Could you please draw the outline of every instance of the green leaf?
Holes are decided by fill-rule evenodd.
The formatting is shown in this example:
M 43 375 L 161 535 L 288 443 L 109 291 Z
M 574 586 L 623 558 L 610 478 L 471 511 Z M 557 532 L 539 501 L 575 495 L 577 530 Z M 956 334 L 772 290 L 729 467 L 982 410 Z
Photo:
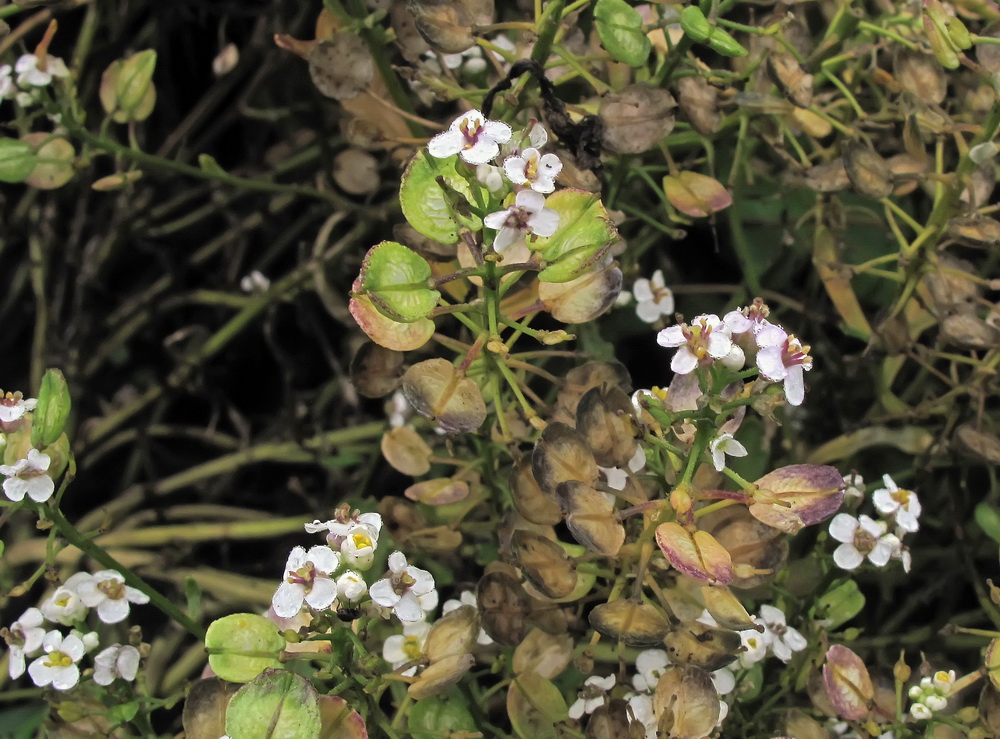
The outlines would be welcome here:
M 43 376 L 34 413 L 31 434 L 32 445 L 39 448 L 45 447 L 57 441 L 64 429 L 71 407 L 71 400 L 67 384 L 63 375 L 58 369 L 47 369 Z
M 550 195 L 546 202 L 546 207 L 556 210 L 560 216 L 559 226 L 552 236 L 529 239 L 527 243 L 532 250 L 538 251 L 547 262 L 554 263 L 564 258 L 570 259 L 565 268 L 551 271 L 542 280 L 552 282 L 565 282 L 580 276 L 580 267 L 617 239 L 617 231 L 599 197 L 586 191 L 567 188 Z
M 0 138 L 0 181 L 10 183 L 21 183 L 30 175 L 37 163 L 37 157 L 28 143 L 10 138 Z
M 215 621 L 208 628 L 205 641 L 210 666 L 219 678 L 232 682 L 249 682 L 266 669 L 280 667 L 281 663 L 278 658 L 285 645 L 285 640 L 273 622 L 261 616 L 249 612 L 226 616 Z
M 37 735 L 38 729 L 50 711 L 48 703 L 30 703 L 0 711 L 0 726 L 4 727 L 0 735 L 5 739 L 32 739 Z
M 432 275 L 430 266 L 423 257 L 398 242 L 383 241 L 370 249 L 363 262 L 358 280 L 361 287 L 354 292 L 366 295 L 380 313 L 394 321 L 408 323 L 426 318 L 436 306 L 441 294 L 427 285 Z
M 422 150 L 412 159 L 403 175 L 400 192 L 400 203 L 404 216 L 413 228 L 426 237 L 445 244 L 453 244 L 458 241 L 460 223 L 474 231 L 482 228 L 482 220 L 473 214 L 456 212 L 456 207 L 460 210 L 467 208 L 469 203 L 474 201 L 472 187 L 467 178 L 458 173 L 459 157 L 439 159 Z M 442 176 L 452 192 L 446 191 L 437 181 Z
M 299 675 L 280 669 L 268 669 L 238 690 L 230 701 L 226 717 L 226 735 L 240 739 L 319 739 L 321 732 L 321 719 L 318 693 L 311 683 Z
M 112 724 L 122 724 L 130 721 L 135 718 L 139 710 L 139 705 L 138 701 L 131 701 L 126 703 L 115 705 L 108 708 L 106 716 Z
M 553 683 L 534 672 L 529 671 L 515 677 L 508 690 L 507 703 L 507 711 L 515 733 L 523 739 L 546 739 L 557 736 L 554 725 L 568 718 L 568 709 L 561 692 Z
M 226 176 L 225 170 L 220 166 L 215 158 L 208 154 L 203 153 L 198 156 L 199 168 L 208 174 L 219 177 Z
M 992 539 L 1000 545 L 1000 512 L 988 503 L 981 502 L 974 508 L 974 519 L 976 524 Z
M 613 58 L 632 67 L 640 67 L 646 64 L 652 45 L 643 30 L 643 22 L 639 13 L 624 0 L 598 0 L 594 10 L 595 24 L 601 43 Z
M 821 620 L 825 629 L 830 630 L 838 628 L 861 612 L 865 604 L 865 597 L 860 591 L 856 582 L 852 580 L 845 580 L 833 586 L 817 599 L 814 609 L 815 618 Z
M 445 697 L 435 697 L 415 702 L 411 708 L 408 717 L 408 728 L 414 739 L 433 739 L 447 735 L 451 732 L 473 732 L 477 729 L 473 716 L 462 701 Z

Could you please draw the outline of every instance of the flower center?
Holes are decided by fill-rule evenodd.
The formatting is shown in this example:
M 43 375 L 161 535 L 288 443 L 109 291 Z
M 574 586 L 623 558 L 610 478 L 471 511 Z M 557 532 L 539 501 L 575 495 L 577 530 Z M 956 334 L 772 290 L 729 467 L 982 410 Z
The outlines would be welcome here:
M 417 636 L 406 636 L 402 648 L 403 652 L 409 660 L 421 659 L 422 654 L 421 644 Z
M 876 544 L 876 538 L 860 527 L 854 532 L 853 543 L 856 550 L 861 554 L 866 555 L 874 549 Z
M 290 583 L 303 585 L 307 590 L 311 589 L 315 579 L 316 574 L 315 567 L 312 562 L 308 562 L 297 570 L 288 572 L 287 581 Z
M 789 335 L 786 340 L 783 352 L 783 362 L 786 367 L 797 365 L 802 365 L 806 370 L 812 367 L 812 359 L 809 353 L 811 347 L 808 345 L 802 345 L 794 335 Z
M 397 594 L 402 596 L 404 594 L 416 583 L 415 579 L 405 571 L 403 571 L 393 576 L 392 581 L 393 589 Z
M 891 498 L 898 503 L 901 507 L 905 508 L 909 505 L 911 492 L 903 489 L 899 489 L 891 494 Z
M 73 597 L 71 593 L 67 593 L 54 599 L 54 603 L 57 607 L 62 608 L 66 608 Z
M 111 600 L 119 600 L 125 597 L 125 588 L 124 583 L 115 579 L 110 579 L 99 582 L 97 587 Z
M 504 227 L 519 230 L 528 230 L 528 221 L 532 214 L 521 207 L 514 207 L 509 210 L 507 217 L 504 223 Z
M 73 664 L 73 659 L 61 651 L 52 651 L 47 656 L 47 660 L 43 663 L 48 667 L 67 667 Z
M 460 124 L 459 129 L 466 139 L 465 148 L 471 148 L 475 146 L 482 129 L 482 125 L 475 121 L 469 120 L 465 120 Z
M 369 548 L 373 546 L 371 539 L 365 533 L 356 533 L 352 535 L 354 546 L 357 549 Z
M 525 176 L 528 181 L 533 181 L 537 178 L 538 174 L 539 157 L 537 155 L 526 157 Z

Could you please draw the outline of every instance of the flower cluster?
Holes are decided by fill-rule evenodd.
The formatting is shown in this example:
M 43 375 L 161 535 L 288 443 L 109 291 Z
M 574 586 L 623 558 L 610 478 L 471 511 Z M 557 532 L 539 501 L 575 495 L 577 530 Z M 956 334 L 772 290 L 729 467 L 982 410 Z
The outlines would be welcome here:
M 831 520 L 829 531 L 832 538 L 841 543 L 834 552 L 834 562 L 844 570 L 854 570 L 866 560 L 878 568 L 886 566 L 890 560 L 900 560 L 905 572 L 910 572 L 912 559 L 908 549 L 901 540 L 906 534 L 915 532 L 919 529 L 920 503 L 916 493 L 898 487 L 887 473 L 883 478 L 883 487 L 874 491 L 872 498 L 874 506 L 884 520 L 876 520 L 864 514 L 855 517 L 847 513 L 839 513 Z M 856 473 L 845 478 L 845 483 L 863 498 L 864 492 L 863 479 Z M 889 524 L 894 524 L 894 532 L 889 531 Z
M 26 497 L 37 503 L 48 502 L 55 490 L 53 476 L 50 470 L 52 459 L 49 454 L 33 447 L 26 450 L 25 456 L 17 460 L 12 464 L 0 464 L 0 473 L 4 478 L 2 487 L 5 495 L 10 501 L 19 502 Z M 18 431 L 27 414 L 33 412 L 38 404 L 35 398 L 25 398 L 21 392 L 0 392 L 0 449 L 8 443 L 8 435 Z M 3 88 L 3 68 L 0 66 L 0 94 Z
M 908 695 L 913 702 L 909 710 L 911 716 L 918 720 L 927 720 L 946 707 L 956 679 L 955 670 L 947 671 L 936 671 L 933 676 L 923 677 L 919 684 L 909 688 Z
M 48 86 L 55 79 L 69 77 L 69 72 L 63 60 L 46 53 L 23 54 L 12 66 L 8 64 L 0 65 L 0 100 L 11 97 L 22 107 L 33 103 L 38 89 Z

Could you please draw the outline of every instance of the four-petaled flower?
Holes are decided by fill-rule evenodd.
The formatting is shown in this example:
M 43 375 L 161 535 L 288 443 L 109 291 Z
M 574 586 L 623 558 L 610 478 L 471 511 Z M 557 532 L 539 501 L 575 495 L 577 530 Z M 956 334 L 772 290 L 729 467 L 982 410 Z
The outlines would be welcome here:
M 350 506 L 345 504 L 335 510 L 333 519 L 323 522 L 316 520 L 303 526 L 308 533 L 318 533 L 322 531 L 327 531 L 327 543 L 332 549 L 340 550 L 349 533 L 358 525 L 362 525 L 368 528 L 371 539 L 376 542 L 383 524 L 381 515 L 373 512 L 368 513 L 352 512 Z
M 110 685 L 117 677 L 129 682 L 134 680 L 138 670 L 140 659 L 140 653 L 135 647 L 128 645 L 114 644 L 103 650 L 94 657 L 95 669 L 93 677 L 96 683 L 103 686 Z
M 12 680 L 21 676 L 25 670 L 25 658 L 33 656 L 41 647 L 46 632 L 42 625 L 44 619 L 38 608 L 29 608 L 11 625 L 9 629 L 3 630 L 2 635 L 9 648 L 9 673 Z
M 795 336 L 788 334 L 778 325 L 765 325 L 756 334 L 757 343 L 760 348 L 756 359 L 761 375 L 772 382 L 783 382 L 785 395 L 789 405 L 798 406 L 803 402 L 805 390 L 803 372 L 812 369 L 812 359 L 809 355 L 810 346 L 803 346 Z
M 418 621 L 423 619 L 425 613 L 436 607 L 438 598 L 433 577 L 430 572 L 408 564 L 405 555 L 397 550 L 389 556 L 388 563 L 390 571 L 388 576 L 375 582 L 369 590 L 370 597 L 376 604 L 391 609 L 401 621 Z
M 883 515 L 893 517 L 898 528 L 904 532 L 913 533 L 919 529 L 918 519 L 921 513 L 921 506 L 917 496 L 914 492 L 899 488 L 889 475 L 885 474 L 882 479 L 885 487 L 874 491 L 873 500 L 876 509 Z
M 562 163 L 556 155 L 551 153 L 542 154 L 535 147 L 529 147 L 517 155 L 506 158 L 503 163 L 503 169 L 509 180 L 516 185 L 527 185 L 534 191 L 545 194 L 552 193 L 555 188 L 555 179 L 562 169 Z
M 672 291 L 666 286 L 662 270 L 657 269 L 653 274 L 651 279 L 641 278 L 637 279 L 633 286 L 633 292 L 636 302 L 636 312 L 639 318 L 646 323 L 654 323 L 662 316 L 669 316 L 674 313 L 675 303 Z
M 568 714 L 570 718 L 579 719 L 585 714 L 591 714 L 605 703 L 607 692 L 613 688 L 616 682 L 615 673 L 603 678 L 596 676 L 592 676 L 586 679 L 577 699 L 569 709 Z
M 717 471 L 721 471 L 726 467 L 725 458 L 727 455 L 733 457 L 743 457 L 748 455 L 747 449 L 729 433 L 723 433 L 711 440 L 709 444 L 709 451 L 713 459 L 713 465 Z
M 25 54 L 20 57 L 15 64 L 15 71 L 17 75 L 17 84 L 21 87 L 43 87 L 49 85 L 54 77 L 61 78 L 68 76 L 69 72 L 62 59 L 46 54 L 39 56 L 32 54 Z
M 483 220 L 485 226 L 498 231 L 492 246 L 497 253 L 502 253 L 526 233 L 544 237 L 552 236 L 558 228 L 560 219 L 559 214 L 556 210 L 545 207 L 545 196 L 532 190 L 521 190 L 515 197 L 515 203 L 504 210 L 488 214 Z
M 54 481 L 46 474 L 51 462 L 50 456 L 33 448 L 28 450 L 26 457 L 19 460 L 13 465 L 0 465 L 0 473 L 6 477 L 3 486 L 4 494 L 11 500 L 17 502 L 22 500 L 26 495 L 35 502 L 42 503 L 48 500 L 54 492 Z
M 363 571 L 370 569 L 374 561 L 376 547 L 378 540 L 377 534 L 373 534 L 373 528 L 363 523 L 357 523 L 348 530 L 340 549 L 341 554 L 347 563 Z
M 80 675 L 78 663 L 86 651 L 83 641 L 77 636 L 71 635 L 64 637 L 59 631 L 50 631 L 43 636 L 42 647 L 45 653 L 28 666 L 28 673 L 36 686 L 43 687 L 49 685 L 58 690 L 68 690 L 78 683 Z
M 420 660 L 423 656 L 423 647 L 431 627 L 429 623 L 421 620 L 404 624 L 403 633 L 389 636 L 384 643 L 382 655 L 385 660 L 391 664 L 394 670 L 409 662 Z M 401 673 L 402 675 L 409 676 L 416 674 L 418 666 L 414 665 Z
M 776 657 L 785 663 L 789 662 L 794 652 L 803 651 L 809 644 L 799 631 L 787 625 L 785 614 L 779 609 L 773 606 L 765 604 L 760 606 L 760 612 L 756 622 L 765 628 L 762 637 Z
M 499 155 L 500 145 L 509 141 L 512 135 L 512 129 L 503 122 L 486 120 L 479 110 L 471 110 L 453 122 L 448 130 L 433 137 L 428 144 L 428 153 L 437 158 L 446 158 L 457 154 L 466 162 L 473 165 L 485 164 Z
M 340 565 L 340 556 L 329 547 L 319 545 L 310 548 L 308 552 L 301 546 L 295 547 L 290 553 L 285 566 L 286 577 L 276 591 L 272 599 L 272 606 L 276 615 L 283 618 L 290 618 L 299 612 L 304 602 L 313 610 L 323 610 L 329 608 L 337 597 L 338 591 L 337 584 L 330 576 Z
M 660 677 L 671 663 L 667 651 L 659 649 L 647 649 L 638 654 L 635 661 L 636 674 L 632 678 L 632 683 L 635 690 L 641 693 L 650 693 L 654 692 Z
M 84 572 L 79 572 L 71 576 L 60 586 L 40 606 L 41 613 L 47 620 L 69 626 L 83 619 L 88 609 L 81 599 L 78 590 L 82 584 L 92 579 L 92 574 Z
M 707 358 L 714 359 L 723 359 L 731 352 L 733 345 L 728 329 L 715 314 L 703 314 L 694 318 L 690 324 L 682 324 L 669 327 L 660 331 L 657 336 L 657 343 L 667 348 L 680 347 L 671 360 L 671 370 L 677 374 L 688 374 Z
M 5 423 L 11 423 L 18 420 L 23 417 L 26 412 L 33 411 L 37 404 L 37 399 L 31 398 L 25 399 L 20 391 L 3 393 L 0 390 L 0 422 Z M 0 67 L 0 100 L 4 97 L 2 86 L 3 84 L 3 69 Z
M 124 584 L 124 577 L 116 570 L 103 570 L 94 573 L 92 577 L 80 583 L 76 589 L 80 598 L 85 605 L 96 610 L 101 621 L 108 624 L 119 623 L 128 617 L 131 603 L 142 604 L 148 603 L 149 597 L 141 591 Z
M 353 603 L 360 601 L 363 596 L 368 592 L 367 584 L 359 572 L 352 570 L 347 570 L 339 576 L 336 582 L 338 596 L 340 600 Z
M 887 532 L 886 522 L 876 521 L 865 515 L 855 518 L 847 513 L 839 513 L 830 521 L 829 532 L 834 539 L 842 543 L 835 551 L 833 556 L 836 564 L 844 570 L 853 570 L 860 566 L 866 558 L 878 568 L 886 565 L 900 546 L 899 538 Z

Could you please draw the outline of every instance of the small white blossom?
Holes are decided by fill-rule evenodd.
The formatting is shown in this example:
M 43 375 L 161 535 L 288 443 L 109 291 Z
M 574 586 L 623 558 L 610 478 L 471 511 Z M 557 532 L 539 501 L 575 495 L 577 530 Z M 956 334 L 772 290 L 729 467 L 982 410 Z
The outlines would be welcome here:
M 913 686 L 908 690 L 908 695 L 914 702 L 910 709 L 910 713 L 913 718 L 919 720 L 925 720 L 930 718 L 936 713 L 945 709 L 956 679 L 954 670 L 946 672 L 938 671 L 932 676 L 923 677 L 918 685 Z
M 790 661 L 793 653 L 804 650 L 808 643 L 801 633 L 792 627 L 787 626 L 785 614 L 779 609 L 773 606 L 765 604 L 760 606 L 760 615 L 755 621 L 766 630 L 762 636 L 773 653 L 777 658 L 786 663 Z
M 340 550 L 349 533 L 359 525 L 365 526 L 369 531 L 369 536 L 373 541 L 377 541 L 383 524 L 381 515 L 377 513 L 360 513 L 356 511 L 352 513 L 349 506 L 343 505 L 336 510 L 334 519 L 323 522 L 316 520 L 303 526 L 308 533 L 327 532 L 327 543 L 332 549 Z
M 78 684 L 80 673 L 78 663 L 85 653 L 85 648 L 81 639 L 75 635 L 63 636 L 59 631 L 50 631 L 43 636 L 42 648 L 45 653 L 32 662 L 28 667 L 28 673 L 36 686 L 43 687 L 50 685 L 57 690 L 67 690 Z
M 86 654 L 92 651 L 99 645 L 100 641 L 99 636 L 96 631 L 82 632 L 76 629 L 71 629 L 70 634 L 79 638 L 83 642 Z
M 742 646 L 746 650 L 740 654 L 738 660 L 741 666 L 748 668 L 760 661 L 766 656 L 768 644 L 764 635 L 753 629 L 749 629 L 739 631 Z
M 9 647 L 9 673 L 12 680 L 21 676 L 25 670 L 25 658 L 34 656 L 42 646 L 42 642 L 46 632 L 42 625 L 44 620 L 39 608 L 29 608 L 7 630 L 3 631 L 3 637 Z
M 544 237 L 552 236 L 558 228 L 560 219 L 559 213 L 553 209 L 545 207 L 545 196 L 532 190 L 522 190 L 516 194 L 514 204 L 504 210 L 488 214 L 483 219 L 484 226 L 498 231 L 492 246 L 496 252 L 502 253 L 524 235 L 529 234 Z
M 421 659 L 423 655 L 423 648 L 432 624 L 422 621 L 405 622 L 402 634 L 389 636 L 384 643 L 382 653 L 383 658 L 392 665 L 394 670 L 409 662 Z M 401 675 L 410 676 L 415 675 L 418 669 L 415 665 L 402 672 Z
M 711 440 L 709 444 L 709 451 L 713 459 L 713 465 L 717 471 L 722 471 L 726 466 L 725 458 L 727 455 L 733 457 L 745 457 L 748 453 L 746 448 L 729 433 L 724 433 Z
M 0 465 L 0 474 L 6 477 L 3 484 L 4 493 L 11 501 L 20 502 L 26 495 L 32 500 L 39 503 L 46 502 L 52 495 L 54 491 L 54 481 L 46 474 L 51 462 L 50 456 L 33 448 L 28 450 L 26 457 L 19 460 L 13 465 Z
M 247 293 L 262 293 L 267 291 L 270 286 L 270 280 L 258 270 L 254 270 L 240 280 L 240 289 Z
M 649 649 L 641 652 L 637 655 L 635 663 L 636 673 L 632 678 L 632 684 L 635 690 L 641 693 L 650 693 L 654 692 L 660 677 L 671 663 L 667 651 L 659 649 Z
M 846 513 L 839 513 L 830 521 L 829 532 L 832 538 L 842 543 L 834 552 L 834 562 L 844 570 L 853 570 L 862 564 L 866 557 L 876 567 L 884 567 L 891 558 L 894 550 L 899 544 L 899 540 L 893 534 L 888 534 L 885 522 L 876 521 L 865 515 L 856 518 Z
M 691 323 L 668 327 L 657 334 L 657 342 L 662 346 L 670 348 L 678 348 L 671 361 L 671 368 L 674 373 L 680 375 L 690 374 L 699 364 L 709 362 L 713 359 L 722 359 L 731 352 L 733 345 L 728 329 L 715 314 L 703 314 L 694 318 Z
M 922 508 L 915 492 L 899 488 L 887 473 L 883 478 L 884 487 L 874 491 L 873 500 L 875 507 L 882 515 L 893 517 L 898 528 L 903 532 L 912 533 L 919 529 L 919 518 Z
M 672 291 L 666 286 L 662 270 L 657 269 L 653 274 L 651 279 L 639 278 L 634 283 L 632 292 L 636 301 L 636 312 L 639 318 L 646 323 L 654 323 L 662 316 L 669 317 L 674 313 L 675 303 Z
M 597 676 L 592 676 L 586 679 L 576 701 L 570 706 L 568 714 L 570 718 L 579 719 L 585 714 L 591 714 L 605 703 L 607 693 L 614 687 L 616 680 L 615 675 L 612 674 L 604 678 Z
M 471 591 L 466 590 L 461 593 L 459 599 L 450 599 L 445 601 L 442 606 L 442 615 L 446 614 L 462 606 L 472 606 L 478 610 L 478 603 L 475 594 Z M 493 644 L 494 640 L 486 633 L 484 629 L 480 628 L 477 637 L 477 643 L 481 645 L 486 646 Z
M 348 570 L 339 576 L 336 582 L 337 588 L 338 598 L 344 601 L 355 603 L 361 600 L 368 591 L 367 585 L 362 576 L 359 572 L 352 570 Z
M 8 64 L 0 65 L 0 100 L 8 98 L 13 98 L 16 93 L 16 87 L 13 75 L 13 70 L 12 66 Z
M 37 405 L 37 399 L 31 398 L 25 399 L 20 391 L 0 394 L 0 422 L 5 423 L 11 423 L 18 420 L 23 417 L 26 413 L 35 409 Z M 0 66 L 0 100 L 4 98 L 3 91 L 3 68 Z
M 108 624 L 119 623 L 128 617 L 131 603 L 142 604 L 148 603 L 149 598 L 145 593 L 124 584 L 124 577 L 116 570 L 103 570 L 93 574 L 91 578 L 82 582 L 77 589 L 80 598 L 87 607 L 95 608 L 101 621 Z
M 794 335 L 787 334 L 780 326 L 768 325 L 761 328 L 756 334 L 756 339 L 759 349 L 756 360 L 761 376 L 773 382 L 782 382 L 787 402 L 794 406 L 802 405 L 805 389 L 803 372 L 812 369 L 812 358 L 809 354 L 810 347 L 802 345 Z
M 134 680 L 138 670 L 140 659 L 140 653 L 135 647 L 128 645 L 115 644 L 103 650 L 94 657 L 95 664 L 94 681 L 98 684 L 104 686 L 110 685 L 117 677 L 129 682 Z
M 852 473 L 844 477 L 845 488 L 844 492 L 845 500 L 850 501 L 859 502 L 864 499 L 866 488 L 862 476 L 856 473 Z
M 78 589 L 83 583 L 89 582 L 92 578 L 91 573 L 81 572 L 70 576 L 64 584 L 57 588 L 40 606 L 41 613 L 47 620 L 69 626 L 81 620 L 86 616 L 88 609 L 81 599 Z
M 476 172 L 477 180 L 486 187 L 491 192 L 497 192 L 504 188 L 504 180 L 500 168 L 494 165 L 486 164 L 481 164 L 477 166 Z
M 625 489 L 628 478 L 628 472 L 624 469 L 616 467 L 607 468 L 598 467 L 605 474 L 606 483 L 610 489 L 621 491 Z M 641 471 L 645 467 L 646 461 L 646 456 L 642 446 L 637 446 L 636 451 L 627 463 L 628 470 L 634 473 Z
M 509 141 L 512 135 L 511 129 L 507 124 L 497 121 L 486 120 L 479 110 L 471 110 L 453 122 L 448 130 L 433 137 L 428 144 L 428 153 L 437 158 L 445 158 L 458 154 L 466 162 L 473 165 L 485 164 L 499 155 L 500 145 Z
M 329 547 L 320 545 L 309 548 L 308 552 L 301 546 L 295 547 L 290 553 L 285 566 L 286 578 L 277 589 L 272 599 L 272 606 L 277 616 L 288 619 L 298 613 L 304 603 L 314 610 L 324 610 L 332 605 L 338 594 L 337 584 L 330 576 L 340 567 L 340 556 Z
M 642 724 L 645 730 L 645 739 L 657 739 L 658 735 L 657 724 L 657 720 L 653 708 L 653 699 L 651 694 L 642 693 L 627 696 L 628 705 L 631 713 L 634 720 Z
M 712 672 L 710 676 L 717 693 L 721 696 L 729 694 L 736 687 L 736 680 L 733 671 L 728 667 L 724 667 Z M 726 710 L 728 712 L 728 704 L 726 704 Z
M 549 153 L 543 154 L 533 147 L 529 147 L 517 155 L 506 158 L 503 163 L 503 171 L 511 182 L 517 185 L 527 185 L 534 191 L 545 194 L 552 193 L 555 188 L 555 179 L 562 170 L 563 164 L 555 154 Z
M 25 54 L 20 57 L 15 64 L 15 71 L 17 75 L 17 84 L 21 87 L 43 87 L 49 85 L 53 78 L 63 78 L 68 76 L 69 72 L 62 59 L 46 54 L 41 58 L 33 54 Z
M 341 554 L 347 563 L 363 571 L 369 570 L 374 561 L 378 538 L 377 534 L 373 535 L 372 528 L 362 523 L 357 523 L 348 530 L 340 549 Z
M 437 606 L 438 598 L 433 577 L 430 572 L 408 564 L 404 553 L 396 551 L 391 554 L 388 561 L 390 571 L 389 576 L 374 583 L 369 590 L 370 598 L 377 604 L 386 608 L 390 608 L 401 621 L 418 621 L 423 619 L 426 613 Z

